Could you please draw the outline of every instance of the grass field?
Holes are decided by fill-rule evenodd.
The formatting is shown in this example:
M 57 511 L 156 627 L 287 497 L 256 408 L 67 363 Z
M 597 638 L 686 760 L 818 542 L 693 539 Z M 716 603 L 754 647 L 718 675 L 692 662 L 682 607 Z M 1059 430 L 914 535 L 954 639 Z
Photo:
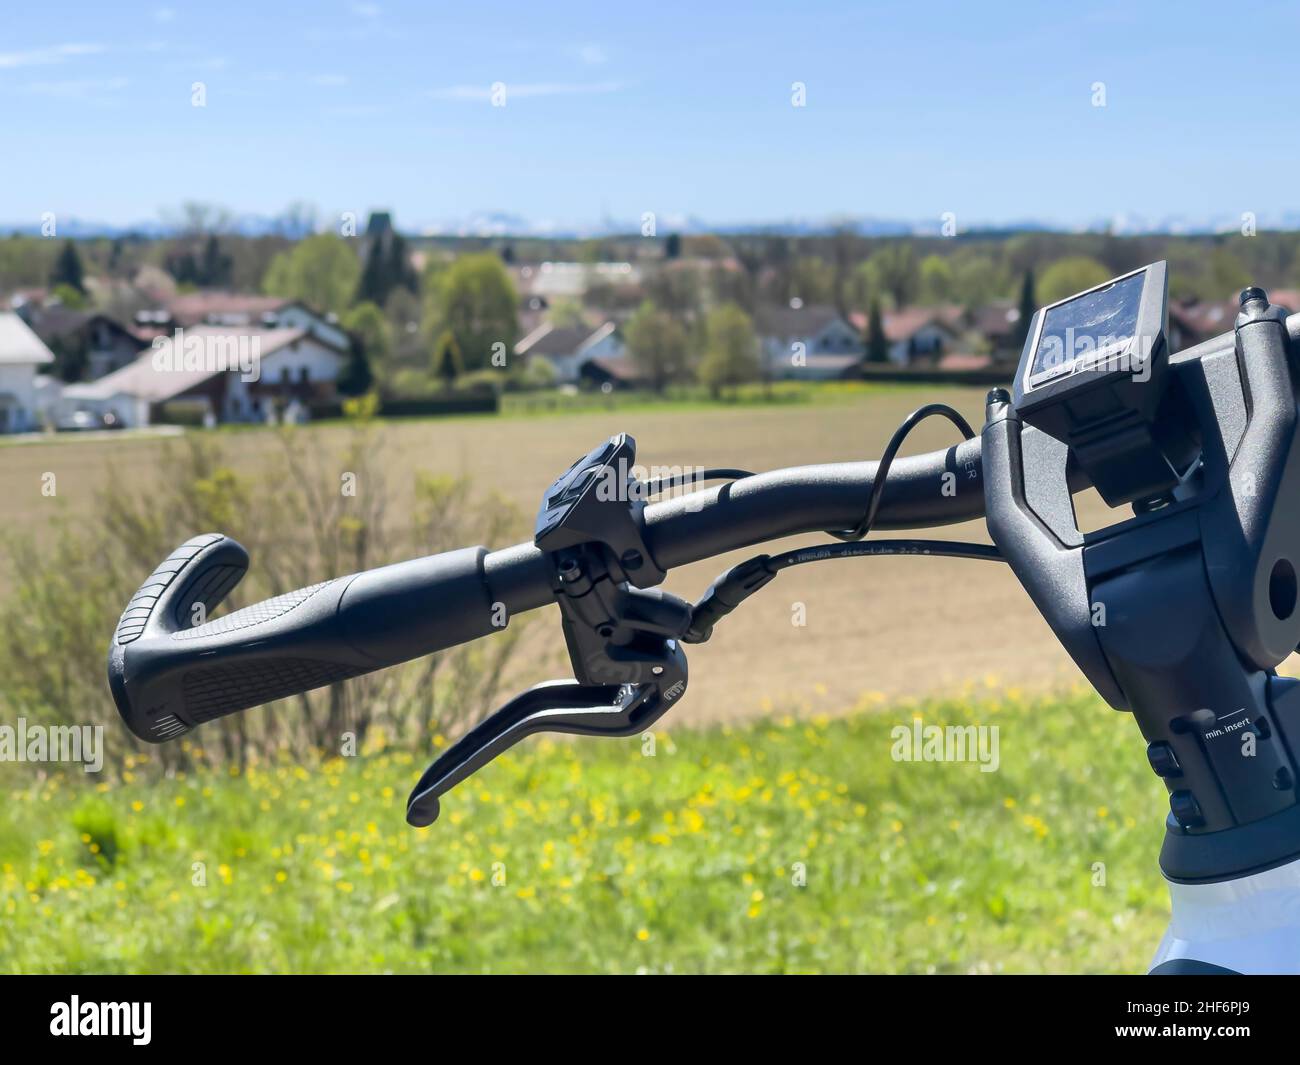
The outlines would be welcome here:
M 748 725 L 659 733 L 652 758 L 638 741 L 529 742 L 445 798 L 442 821 L 419 832 L 402 822 L 405 795 L 422 767 L 405 755 L 374 754 L 309 768 L 287 765 L 231 774 L 156 780 L 148 766 L 133 765 L 127 781 L 95 784 L 82 773 L 11 785 L 0 818 L 0 969 L 13 972 L 685 971 L 1138 972 L 1148 963 L 1167 917 L 1167 899 L 1156 866 L 1165 802 L 1131 721 L 1082 694 L 1050 700 L 975 691 L 959 701 L 859 708 L 862 712 L 832 720 L 786 717 Z M 918 717 L 927 723 L 998 726 L 1000 766 L 893 761 L 891 729 Z

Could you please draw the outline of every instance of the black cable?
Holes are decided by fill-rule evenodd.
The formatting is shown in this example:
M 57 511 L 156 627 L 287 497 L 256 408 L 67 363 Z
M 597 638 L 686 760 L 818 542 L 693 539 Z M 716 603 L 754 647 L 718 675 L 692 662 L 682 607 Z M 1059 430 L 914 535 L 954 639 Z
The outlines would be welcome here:
M 693 608 L 690 627 L 682 638 L 685 643 L 701 643 L 708 640 L 716 623 L 774 578 L 778 572 L 793 566 L 826 559 L 876 555 L 921 555 L 1006 561 L 995 546 L 968 542 L 901 538 L 895 539 L 821 544 L 789 551 L 775 556 L 758 555 L 736 566 L 719 576 Z
M 793 550 L 768 558 L 767 565 L 774 573 L 800 564 L 832 558 L 878 555 L 924 555 L 1006 561 L 996 546 L 968 542 L 901 538 L 893 539 L 824 544 Z
M 771 580 L 780 571 L 792 566 L 825 559 L 874 555 L 916 554 L 1004 561 L 996 546 L 968 542 L 910 539 L 863 541 L 874 522 L 883 497 L 883 488 L 896 453 L 913 428 L 928 417 L 941 415 L 953 423 L 968 441 L 975 435 L 968 422 L 958 411 L 946 404 L 932 402 L 913 411 L 893 433 L 878 463 L 863 518 L 853 529 L 828 532 L 842 542 L 816 545 L 773 556 L 758 555 L 734 567 L 717 578 L 693 608 L 691 624 L 683 639 L 687 643 L 704 642 L 709 638 L 716 623 Z
M 883 497 L 883 489 L 889 469 L 897 452 L 907 436 L 916 425 L 930 416 L 942 415 L 954 424 L 967 440 L 972 439 L 975 435 L 969 424 L 961 414 L 949 405 L 940 403 L 931 403 L 923 406 L 912 412 L 895 431 L 881 456 L 870 492 L 864 517 L 852 530 L 827 531 L 839 540 L 852 542 L 864 539 L 873 524 Z
M 750 471 L 725 468 L 717 468 L 686 474 L 645 482 L 643 486 L 643 492 L 645 497 L 657 494 L 672 488 L 696 482 L 711 480 L 738 480 L 755 475 Z

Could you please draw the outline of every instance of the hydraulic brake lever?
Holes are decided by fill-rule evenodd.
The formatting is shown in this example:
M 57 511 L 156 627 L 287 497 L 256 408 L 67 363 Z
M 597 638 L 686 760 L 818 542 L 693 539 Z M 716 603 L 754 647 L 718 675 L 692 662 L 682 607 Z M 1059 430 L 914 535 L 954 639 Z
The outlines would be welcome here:
M 422 828 L 434 823 L 440 812 L 439 797 L 527 736 L 540 732 L 616 737 L 636 735 L 652 725 L 686 689 L 686 659 L 675 641 L 666 641 L 662 676 L 652 683 L 617 685 L 586 685 L 571 681 L 552 681 L 538 684 L 515 697 L 453 744 L 425 771 L 409 797 L 406 816 L 409 824 Z
M 611 737 L 635 735 L 649 727 L 685 692 L 688 666 L 680 642 L 690 626 L 693 609 L 687 602 L 652 587 L 664 577 L 641 536 L 644 487 L 631 475 L 636 443 L 622 434 L 599 446 L 572 466 L 545 493 L 535 529 L 535 543 L 552 560 L 553 590 L 560 608 L 565 639 L 576 681 L 552 681 L 527 689 L 461 737 L 429 766 L 408 798 L 407 821 L 415 827 L 429 826 L 438 817 L 442 795 L 525 737 L 541 731 Z

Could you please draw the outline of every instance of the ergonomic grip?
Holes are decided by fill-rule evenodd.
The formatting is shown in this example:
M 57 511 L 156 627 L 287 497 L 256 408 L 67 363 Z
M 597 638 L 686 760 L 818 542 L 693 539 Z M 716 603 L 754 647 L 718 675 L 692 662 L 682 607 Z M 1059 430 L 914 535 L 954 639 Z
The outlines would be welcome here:
M 486 635 L 507 623 L 503 611 L 494 611 L 483 569 L 486 548 L 467 548 L 392 565 L 307 586 L 208 621 L 207 617 L 247 572 L 248 554 L 238 542 L 216 533 L 188 540 L 159 565 L 127 604 L 111 643 L 108 664 L 109 685 L 122 718 L 136 736 L 154 744 L 177 738 L 197 725 L 248 708 L 370 672 Z

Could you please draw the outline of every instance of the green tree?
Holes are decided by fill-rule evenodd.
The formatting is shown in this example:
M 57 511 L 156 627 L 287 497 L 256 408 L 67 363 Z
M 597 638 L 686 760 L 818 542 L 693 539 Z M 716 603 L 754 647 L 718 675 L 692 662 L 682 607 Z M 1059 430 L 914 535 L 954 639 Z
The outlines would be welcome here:
M 867 310 L 875 293 L 882 287 L 877 269 L 870 261 L 859 263 L 848 277 L 845 285 L 847 305 L 851 308 L 863 311 Z
M 913 245 L 910 241 L 900 241 L 885 246 L 875 253 L 868 261 L 880 283 L 891 297 L 895 309 L 903 309 L 915 301 L 920 285 L 920 272 Z
M 646 294 L 658 308 L 682 320 L 687 320 L 699 311 L 703 282 L 700 269 L 683 264 L 660 270 L 651 276 L 645 284 Z
M 1213 287 L 1213 299 L 1227 299 L 1238 296 L 1241 290 L 1251 285 L 1252 281 L 1250 273 L 1236 255 L 1227 248 L 1215 248 L 1210 258 L 1210 276 Z
M 346 313 L 341 320 L 342 326 L 359 345 L 363 353 L 372 379 L 384 384 L 392 373 L 393 343 L 392 328 L 383 311 L 372 302 L 362 302 Z
M 418 280 L 408 258 L 406 242 L 400 234 L 391 231 L 381 239 L 375 239 L 370 243 L 358 284 L 356 297 L 358 301 L 369 301 L 383 306 L 393 291 L 401 286 L 414 293 L 418 286 Z
M 65 282 L 61 282 L 54 286 L 51 294 L 63 306 L 70 310 L 85 310 L 89 305 L 90 301 L 86 293 Z
M 1112 276 L 1110 270 L 1095 259 L 1085 256 L 1071 256 L 1058 260 L 1046 269 L 1038 283 L 1038 296 L 1044 305 L 1056 302 L 1077 293 L 1105 282 Z
M 342 239 L 331 234 L 317 234 L 301 241 L 290 250 L 278 254 L 270 263 L 262 287 L 267 294 L 300 300 L 319 311 L 344 312 L 352 302 L 361 270 L 353 249 Z
M 398 233 L 394 232 L 388 243 L 388 275 L 391 285 L 390 289 L 400 286 L 414 293 L 418 288 L 418 278 L 411 263 L 405 239 Z
M 670 259 L 675 259 L 679 257 L 681 253 L 681 238 L 679 234 L 675 233 L 670 233 L 666 239 L 665 246 L 665 258 Z
M 656 393 L 661 393 L 667 384 L 684 376 L 686 371 L 688 343 L 685 330 L 672 316 L 660 310 L 650 301 L 645 300 L 624 329 L 630 356 Z
M 369 247 L 358 283 L 356 299 L 359 303 L 368 303 L 382 305 L 386 302 L 391 287 L 387 280 L 387 263 L 380 241 L 374 241 Z
M 882 312 L 879 299 L 874 297 L 870 304 L 866 339 L 867 361 L 874 363 L 884 363 L 888 361 L 889 355 L 889 344 L 884 329 Z
M 434 347 L 432 362 L 432 371 L 437 378 L 442 381 L 445 388 L 449 390 L 453 387 L 456 379 L 463 371 L 464 365 L 462 355 L 454 332 L 449 329 L 443 331 Z
M 990 301 L 1010 290 L 1011 282 L 1010 277 L 1004 277 L 1004 271 L 993 259 L 972 249 L 958 249 L 950 258 L 950 266 L 953 272 L 955 301 L 970 309 L 982 307 Z
M 547 314 L 547 319 L 557 328 L 576 328 L 586 326 L 586 321 L 582 306 L 579 302 L 569 298 L 559 298 L 552 303 Z
M 919 282 L 922 299 L 927 303 L 945 303 L 952 300 L 954 292 L 954 281 L 952 269 L 944 257 L 932 254 L 922 259 L 919 269 Z
M 61 285 L 66 285 L 81 293 L 85 293 L 83 269 L 79 253 L 75 244 L 72 240 L 65 241 L 49 278 L 50 288 L 56 288 Z
M 199 266 L 201 277 L 200 284 L 213 287 L 221 287 L 230 285 L 233 268 L 233 258 L 223 251 L 216 234 L 209 234 L 205 242 L 202 256 Z
M 374 381 L 374 375 L 362 340 L 355 334 L 351 336 L 348 360 L 340 373 L 336 383 L 338 391 L 344 396 L 355 397 L 363 395 L 369 391 Z
M 816 256 L 803 256 L 795 261 L 790 277 L 790 290 L 787 298 L 800 298 L 805 305 L 834 305 L 836 301 L 836 271 L 833 265 Z
M 433 277 L 430 298 L 432 315 L 426 315 L 426 320 L 435 325 L 439 336 L 443 330 L 450 330 L 455 338 L 467 370 L 477 370 L 502 365 L 493 361 L 493 355 L 511 351 L 517 338 L 517 295 L 513 284 L 500 259 L 492 252 L 462 255 L 449 268 Z
M 727 388 L 758 379 L 761 371 L 757 340 L 751 320 L 743 310 L 733 304 L 724 304 L 710 313 L 705 321 L 705 351 L 699 370 L 699 376 L 714 398 L 720 397 Z
M 395 366 L 427 368 L 426 360 L 428 352 L 426 331 L 423 327 L 424 311 L 422 301 L 403 287 L 394 290 L 384 305 L 384 314 L 389 326 L 393 344 L 392 361 Z

